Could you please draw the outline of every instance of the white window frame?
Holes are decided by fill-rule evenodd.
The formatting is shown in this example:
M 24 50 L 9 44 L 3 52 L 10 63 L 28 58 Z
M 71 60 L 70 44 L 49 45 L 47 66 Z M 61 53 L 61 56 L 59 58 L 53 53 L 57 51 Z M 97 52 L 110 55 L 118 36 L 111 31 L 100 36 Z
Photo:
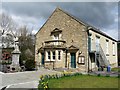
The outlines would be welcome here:
M 49 62 L 51 58 L 51 54 L 50 51 L 47 51 L 47 59 Z M 50 54 L 49 55 L 49 53 L 50 53 Z M 50 58 L 49 59 L 49 57 L 50 57 Z
M 59 34 L 55 34 L 57 35 L 54 35 L 54 40 L 59 40 Z M 54 45 L 58 45 L 58 42 L 55 42 Z
M 62 51 L 58 50 L 58 59 L 60 62 L 61 58 L 61 52 Z M 59 53 L 60 51 L 60 55 Z M 60 60 L 59 58 L 60 56 Z
M 96 42 L 95 40 L 96 44 L 96 51 L 99 51 L 100 40 L 100 36 L 97 36 L 96 34 Z
M 115 43 L 113 41 L 112 46 L 113 57 L 114 55 L 115 57 Z
M 55 34 L 57 35 L 54 35 L 54 40 L 58 40 L 59 38 L 59 34 Z
M 83 56 L 79 56 L 78 59 L 78 64 L 85 64 L 85 57 Z
M 109 40 L 106 40 L 106 55 L 109 55 Z
M 52 51 L 52 60 L 55 61 L 56 57 L 56 52 L 54 51 Z M 55 58 L 54 59 L 54 57 L 55 57 Z

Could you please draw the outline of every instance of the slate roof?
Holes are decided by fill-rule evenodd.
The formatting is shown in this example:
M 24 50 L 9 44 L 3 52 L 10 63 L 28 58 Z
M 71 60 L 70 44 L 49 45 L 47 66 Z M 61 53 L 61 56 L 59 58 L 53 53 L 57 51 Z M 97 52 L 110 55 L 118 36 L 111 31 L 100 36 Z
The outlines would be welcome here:
M 105 33 L 101 31 L 95 27 L 83 21 L 79 18 L 75 17 L 77 16 L 72 15 L 69 13 L 65 11 L 58 7 L 57 7 L 47 20 L 44 24 L 39 30 L 36 34 L 37 36 L 37 34 L 41 29 L 47 22 L 51 16 L 52 16 L 55 11 L 59 10 L 66 14 L 75 20 L 88 28 L 91 27 L 91 29 L 89 29 L 100 34 L 112 40 L 117 42 L 117 40 L 116 40 Z
M 72 15 L 69 13 L 65 11 L 64 11 L 60 8 L 55 8 L 58 9 L 65 13 L 69 16 L 77 21 L 82 24 L 86 26 L 87 27 L 91 27 L 91 29 L 89 29 L 100 34 L 104 36 L 117 42 L 117 40 L 116 40 L 105 33 L 101 31 L 95 27 L 85 22 L 79 18 L 75 17 L 77 16 Z
M 118 43 L 120 43 L 120 40 L 118 40 Z

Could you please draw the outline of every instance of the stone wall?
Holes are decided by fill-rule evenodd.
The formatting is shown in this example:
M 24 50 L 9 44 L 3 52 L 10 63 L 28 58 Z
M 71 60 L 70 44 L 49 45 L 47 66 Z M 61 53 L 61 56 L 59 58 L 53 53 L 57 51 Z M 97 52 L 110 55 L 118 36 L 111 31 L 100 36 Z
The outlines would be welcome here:
M 85 63 L 86 61 L 85 65 L 82 65 L 82 67 L 87 69 L 88 68 L 84 66 L 87 66 L 88 55 L 87 44 L 87 34 L 86 27 L 81 23 L 74 19 L 63 11 L 59 9 L 56 9 L 50 17 L 49 17 L 47 21 L 39 31 L 36 35 L 36 39 L 35 52 L 36 52 L 35 55 L 35 60 L 40 62 L 39 57 L 38 59 L 38 55 L 37 53 L 39 48 L 42 47 L 42 43 L 44 43 L 44 41 L 52 40 L 52 37 L 50 36 L 51 32 L 52 31 L 56 28 L 60 29 L 61 31 L 62 29 L 62 40 L 65 40 L 66 42 L 66 47 L 71 47 L 69 46 L 73 45 L 79 48 L 79 52 L 78 50 L 77 54 L 81 51 L 82 51 L 82 54 L 80 54 L 85 56 Z M 79 55 L 76 55 L 76 61 L 77 63 L 78 56 Z M 68 59 L 70 59 L 70 55 L 68 53 Z M 62 63 L 64 63 L 63 61 Z M 78 67 L 80 67 L 79 65 Z

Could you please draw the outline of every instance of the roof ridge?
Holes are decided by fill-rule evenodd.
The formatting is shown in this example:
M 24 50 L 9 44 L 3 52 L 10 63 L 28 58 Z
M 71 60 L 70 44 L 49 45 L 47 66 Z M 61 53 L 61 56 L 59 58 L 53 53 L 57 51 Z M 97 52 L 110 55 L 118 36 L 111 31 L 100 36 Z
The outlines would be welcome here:
M 113 40 L 116 41 L 117 41 L 117 40 L 105 33 L 99 29 L 87 23 L 82 20 L 71 14 L 66 11 L 65 11 L 59 7 L 57 9 L 62 11 L 64 13 L 71 17 L 80 23 L 88 27 L 92 27 L 92 30 L 104 35 L 104 36 L 108 37 Z
M 117 41 L 117 40 L 108 35 L 99 29 L 87 23 L 82 20 L 71 14 L 66 11 L 64 11 L 61 7 L 57 6 L 59 7 L 55 7 L 57 8 L 55 9 L 54 10 L 47 20 L 39 30 L 35 35 L 37 35 L 40 30 L 47 22 L 55 12 L 59 10 L 60 11 L 71 17 L 73 19 L 80 23 L 88 28 L 88 27 L 91 27 L 90 31 L 91 30 L 92 30 L 100 34 L 105 36 L 106 37 L 111 39 L 115 41 Z M 89 30 L 90 29 L 88 29 L 88 30 Z

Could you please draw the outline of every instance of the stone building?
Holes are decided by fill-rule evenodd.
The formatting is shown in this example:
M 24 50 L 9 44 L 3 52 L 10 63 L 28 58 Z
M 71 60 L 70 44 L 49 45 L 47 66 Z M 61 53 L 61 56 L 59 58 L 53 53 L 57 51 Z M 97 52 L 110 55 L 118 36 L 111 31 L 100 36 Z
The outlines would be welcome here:
M 56 8 L 56 9 L 48 19 L 46 22 L 40 29 L 37 33 L 36 35 L 35 54 L 35 60 L 37 63 L 37 64 L 46 68 L 52 68 L 50 69 L 57 68 L 77 68 L 81 70 L 82 71 L 95 70 L 99 68 L 97 67 L 106 67 L 110 65 L 113 67 L 117 66 L 117 44 L 116 40 L 107 35 L 94 27 L 80 20 L 64 11 L 59 8 Z

